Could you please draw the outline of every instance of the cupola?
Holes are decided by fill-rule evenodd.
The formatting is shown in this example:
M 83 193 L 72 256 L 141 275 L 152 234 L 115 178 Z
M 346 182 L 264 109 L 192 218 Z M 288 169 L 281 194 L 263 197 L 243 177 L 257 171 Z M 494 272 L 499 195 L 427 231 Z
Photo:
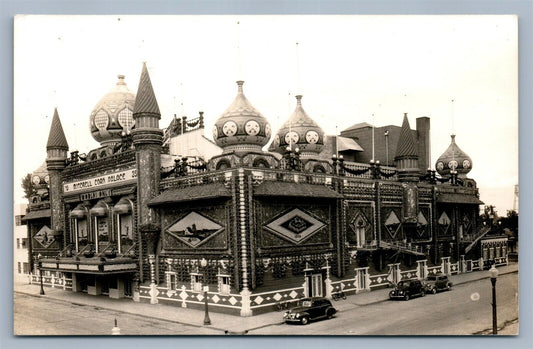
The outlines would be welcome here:
M 90 115 L 90 126 L 92 137 L 102 145 L 111 145 L 121 142 L 121 136 L 130 132 L 134 125 L 133 113 L 136 95 L 129 90 L 124 80 L 125 75 L 118 75 L 118 81 L 113 89 L 101 98 L 92 111 Z
M 269 141 L 271 134 L 271 127 L 266 118 L 260 112 L 256 110 L 245 96 L 243 92 L 243 87 L 244 81 L 237 81 L 238 89 L 237 95 L 232 103 L 216 121 L 213 127 L 213 138 L 217 145 L 223 148 L 223 152 L 254 150 L 261 150 Z
M 458 177 L 465 178 L 466 174 L 470 172 L 472 168 L 472 159 L 463 151 L 458 147 L 455 141 L 455 135 L 451 134 L 451 143 L 447 149 L 438 159 L 435 166 L 438 173 L 443 176 L 449 175 L 451 170 L 457 171 Z
M 305 111 L 302 106 L 302 95 L 296 95 L 297 102 L 296 109 L 289 118 L 282 126 L 277 133 L 270 147 L 270 150 L 283 154 L 288 146 L 293 150 L 299 148 L 302 157 L 317 155 L 323 150 L 324 144 L 324 131 L 318 125 Z

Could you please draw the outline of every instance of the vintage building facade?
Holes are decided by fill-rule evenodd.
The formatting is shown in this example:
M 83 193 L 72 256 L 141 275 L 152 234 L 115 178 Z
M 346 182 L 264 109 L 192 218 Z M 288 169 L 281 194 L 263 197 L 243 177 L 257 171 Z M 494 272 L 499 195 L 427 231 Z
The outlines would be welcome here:
M 237 81 L 237 96 L 213 125 L 213 143 L 203 136 L 203 113 L 197 119 L 175 118 L 166 130 L 159 127 L 161 115 L 147 69 L 144 64 L 137 94 L 130 92 L 121 75 L 115 88 L 98 102 L 90 116 L 91 134 L 102 146 L 83 155 L 70 150 L 56 109 L 47 145 L 46 170 L 38 184 L 47 189 L 30 200 L 27 222 L 34 271 L 44 273 L 44 284 L 94 295 L 107 295 L 112 298 L 130 297 L 135 301 L 173 304 L 179 307 L 202 307 L 206 296 L 212 310 L 248 316 L 275 309 L 285 302 L 309 296 L 331 296 L 337 292 L 356 293 L 387 286 L 404 278 L 424 278 L 430 273 L 457 273 L 483 269 L 491 263 L 507 264 L 506 237 L 490 238 L 491 227 L 481 224 L 479 218 L 479 193 L 474 180 L 467 177 L 473 162 L 457 145 L 453 135 L 450 146 L 436 162 L 436 171 L 425 170 L 428 166 L 430 120 L 426 117 L 418 118 L 416 130 L 411 130 L 406 114 L 401 126 L 389 126 L 386 136 L 394 139 L 394 144 L 376 145 L 377 156 L 390 156 L 386 167 L 369 157 L 368 138 L 373 129 L 362 125 L 356 125 L 337 136 L 329 137 L 303 109 L 302 96 L 296 96 L 296 110 L 274 136 L 268 151 L 263 150 L 273 137 L 269 122 L 244 95 L 243 81 Z M 187 153 L 192 144 L 204 153 Z

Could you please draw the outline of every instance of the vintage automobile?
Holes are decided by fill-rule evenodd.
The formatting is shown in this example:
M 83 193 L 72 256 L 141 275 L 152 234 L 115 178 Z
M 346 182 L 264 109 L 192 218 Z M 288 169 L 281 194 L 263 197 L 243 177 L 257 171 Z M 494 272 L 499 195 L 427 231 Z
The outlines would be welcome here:
M 328 299 L 316 297 L 317 298 L 305 298 L 299 301 L 298 305 L 285 312 L 283 316 L 285 322 L 290 323 L 300 323 L 303 325 L 307 324 L 312 320 L 323 318 L 332 318 L 337 311 Z
M 452 284 L 453 283 L 449 280 L 447 275 L 442 274 L 438 274 L 433 276 L 428 276 L 426 280 L 426 292 L 435 294 L 439 291 L 446 290 L 451 290 Z
M 426 285 L 419 280 L 415 279 L 411 279 L 407 280 L 399 281 L 394 290 L 389 293 L 389 299 L 395 299 L 400 298 L 405 300 L 409 300 L 411 298 L 415 296 L 425 296 L 426 292 Z

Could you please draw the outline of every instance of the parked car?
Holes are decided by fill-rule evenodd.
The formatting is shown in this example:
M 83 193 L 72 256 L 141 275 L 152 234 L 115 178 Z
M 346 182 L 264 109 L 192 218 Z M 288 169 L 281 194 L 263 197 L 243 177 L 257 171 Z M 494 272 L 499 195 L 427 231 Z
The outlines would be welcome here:
M 291 323 L 294 322 L 304 325 L 308 324 L 312 320 L 323 318 L 332 318 L 337 311 L 328 299 L 315 297 L 316 298 L 307 298 L 300 300 L 297 306 L 285 312 L 283 316 L 285 322 Z
M 415 279 L 408 280 L 404 280 L 399 282 L 394 289 L 389 294 L 389 299 L 395 299 L 400 298 L 405 300 L 409 300 L 411 298 L 415 296 L 425 296 L 426 292 L 426 287 L 424 283 L 419 280 Z
M 433 276 L 428 276 L 426 282 L 427 287 L 426 292 L 435 294 L 439 291 L 446 290 L 451 290 L 452 284 L 447 275 L 442 274 L 438 274 Z

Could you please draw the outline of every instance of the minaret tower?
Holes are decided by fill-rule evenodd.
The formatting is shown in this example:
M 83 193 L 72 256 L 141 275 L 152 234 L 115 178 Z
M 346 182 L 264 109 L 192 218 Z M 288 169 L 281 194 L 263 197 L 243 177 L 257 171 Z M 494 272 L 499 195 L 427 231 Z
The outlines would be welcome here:
M 405 112 L 397 148 L 396 155 L 394 159 L 398 173 L 398 177 L 400 181 L 412 181 L 419 182 L 419 177 L 418 154 L 417 149 L 407 116 Z
M 416 184 L 419 180 L 418 153 L 414 138 L 411 130 L 409 124 L 407 113 L 404 113 L 404 117 L 400 133 L 395 160 L 399 181 L 403 182 L 403 199 L 402 222 L 404 236 L 409 242 L 415 237 L 416 231 L 416 225 L 418 221 L 418 188 Z
M 148 201 L 158 194 L 158 188 L 160 180 L 160 161 L 163 133 L 159 126 L 159 121 L 161 117 L 160 110 L 153 89 L 146 65 L 144 62 L 134 106 L 133 115 L 135 122 L 135 126 L 132 131 L 133 144 L 136 152 L 137 176 L 138 224 L 142 234 L 146 233 L 148 251 L 148 255 L 155 254 L 155 242 L 158 231 L 154 228 L 159 223 L 156 211 L 148 207 Z
M 49 135 L 46 148 L 47 152 L 46 164 L 49 176 L 49 184 L 50 192 L 49 196 L 51 211 L 51 229 L 57 234 L 64 234 L 64 213 L 62 201 L 62 195 L 63 191 L 61 177 L 61 172 L 65 169 L 67 156 L 69 148 L 56 107 L 53 117 Z

